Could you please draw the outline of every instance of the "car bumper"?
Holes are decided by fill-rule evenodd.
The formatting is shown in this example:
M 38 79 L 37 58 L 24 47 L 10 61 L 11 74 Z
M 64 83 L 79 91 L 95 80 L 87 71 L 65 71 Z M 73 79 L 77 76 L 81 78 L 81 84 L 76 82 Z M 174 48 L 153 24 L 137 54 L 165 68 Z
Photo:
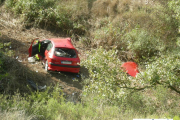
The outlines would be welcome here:
M 80 67 L 80 65 L 69 65 L 55 64 L 50 62 L 49 65 L 48 70 L 53 71 L 62 71 L 66 72 L 79 73 Z

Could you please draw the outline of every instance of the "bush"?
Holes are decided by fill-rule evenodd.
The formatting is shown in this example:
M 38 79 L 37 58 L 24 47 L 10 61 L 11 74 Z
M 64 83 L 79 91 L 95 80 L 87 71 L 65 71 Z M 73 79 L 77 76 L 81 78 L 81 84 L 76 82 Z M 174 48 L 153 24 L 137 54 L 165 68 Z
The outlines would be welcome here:
M 8 59 L 7 61 L 7 57 L 3 54 L 6 54 L 8 56 L 13 56 L 14 54 L 15 53 L 11 50 L 9 50 L 10 45 L 11 47 L 11 42 L 7 43 L 0 43 L 0 83 L 4 83 L 2 81 L 4 78 L 9 77 L 9 73 L 7 72 L 8 66 L 7 65 L 9 61 Z M 4 86 L 0 84 L 0 92 L 4 87 Z
M 163 1 L 147 1 L 149 2 L 143 1 L 139 2 L 139 1 L 124 0 L 118 1 L 120 0 L 115 0 L 111 1 L 107 0 L 103 1 L 98 0 L 94 2 L 92 9 L 92 28 L 90 31 L 90 35 L 92 38 L 90 43 L 94 46 L 103 46 L 104 48 L 111 49 L 111 46 L 117 46 L 118 50 L 122 55 L 122 51 L 129 53 L 132 48 L 134 49 L 133 52 L 137 54 L 137 57 L 140 58 L 151 56 L 157 52 L 169 49 L 172 47 L 176 46 L 176 38 L 178 35 L 178 20 L 172 16 L 173 12 L 168 6 L 167 1 L 161 2 Z M 128 35 L 133 36 L 133 33 L 135 37 L 138 33 L 138 38 L 134 39 L 134 43 L 127 43 L 127 41 L 132 41 L 127 38 Z M 155 50 L 151 49 L 154 47 L 149 48 L 148 43 L 154 46 L 155 46 Z M 146 45 L 144 47 L 142 44 L 140 49 L 139 47 L 140 41 L 144 43 L 141 43 Z M 152 44 L 158 43 L 158 47 Z M 137 41 L 135 40 L 140 40 L 139 42 Z M 138 50 L 142 49 L 142 51 Z M 137 50 L 136 53 L 135 49 Z
M 147 63 L 146 67 L 146 71 L 141 72 L 141 74 L 144 78 L 145 80 L 144 82 L 150 83 L 152 85 L 161 84 L 167 87 L 173 88 L 178 91 L 180 91 L 179 90 L 178 86 L 180 85 L 179 78 L 180 80 L 179 71 L 180 73 L 179 68 L 180 66 L 179 55 L 175 55 L 174 54 L 167 56 L 163 56 L 159 58 L 158 59 L 151 63 Z
M 86 86 L 85 86 L 83 90 L 83 94 L 82 99 L 83 103 L 88 105 L 93 104 L 92 109 L 96 106 L 119 106 L 120 110 L 120 114 L 122 112 L 131 115 L 131 114 L 142 115 L 144 119 L 146 116 L 153 115 L 160 116 L 173 117 L 179 113 L 174 109 L 178 109 L 178 102 L 171 102 L 177 100 L 178 98 L 177 94 L 171 93 L 171 89 L 168 88 L 170 80 L 172 82 L 172 86 L 179 90 L 177 80 L 179 79 L 177 72 L 178 65 L 180 62 L 175 60 L 176 57 L 163 58 L 159 58 L 156 62 L 148 63 L 146 71 L 140 73 L 134 78 L 130 76 L 128 77 L 125 72 L 120 69 L 122 62 L 116 58 L 117 51 L 114 49 L 108 51 L 100 47 L 100 48 L 87 53 L 88 58 L 84 61 L 82 61 L 82 65 L 84 65 L 89 71 L 90 77 L 83 81 Z M 166 113 L 168 108 L 170 112 Z M 162 62 L 158 61 L 163 60 Z M 174 63 L 171 62 L 174 61 Z
M 57 26 L 61 28 L 65 28 L 71 27 L 68 25 L 71 25 L 69 20 L 68 19 L 68 15 L 66 9 L 60 9 L 61 12 L 59 14 L 59 12 L 55 6 L 56 3 L 55 0 L 47 0 L 43 1 L 39 0 L 33 1 L 29 0 L 21 1 L 22 0 L 15 1 L 11 0 L 7 0 L 6 2 L 6 6 L 11 9 L 17 15 L 21 14 L 22 20 L 26 25 L 31 24 L 29 25 L 41 26 L 46 27 L 51 26 L 55 27 Z
M 103 26 L 98 29 L 97 29 L 91 34 L 94 39 L 92 42 L 92 44 L 94 44 L 98 46 L 102 46 L 104 48 L 109 49 L 113 47 L 113 46 L 120 50 L 125 50 L 126 48 L 126 46 L 125 41 L 122 41 L 123 33 L 124 35 L 125 31 L 126 28 L 112 26 L 114 25 L 108 21 L 102 21 L 101 25 L 99 26 Z
M 6 66 L 4 64 L 4 59 L 2 57 L 3 54 L 0 52 L 0 82 L 2 82 L 2 79 L 8 76 L 8 73 L 6 73 Z M 0 90 L 4 88 L 3 87 L 0 83 Z
M 133 54 L 136 59 L 139 58 L 137 59 L 147 58 L 145 59 L 149 58 L 148 59 L 153 56 L 158 55 L 158 53 L 163 51 L 165 49 L 165 45 L 164 45 L 163 41 L 150 34 L 146 31 L 142 29 L 137 28 L 135 29 L 134 29 L 130 32 L 125 35 L 124 41 L 126 41 L 127 45 L 128 51 L 132 51 Z
M 11 96 L 7 95 L 1 95 L 1 101 L 0 105 L 2 112 L 8 109 L 12 110 L 10 109 L 16 108 L 16 111 L 24 111 L 26 116 L 35 116 L 37 120 L 38 119 L 55 119 L 58 115 L 58 113 L 60 106 L 64 101 L 63 97 L 61 96 L 63 95 L 60 89 L 59 90 L 57 86 L 53 91 L 54 92 L 50 92 L 50 88 L 49 88 L 44 92 L 32 92 L 30 95 L 26 94 L 22 95 L 25 97 L 23 97 L 18 93 L 14 93 L 16 94 Z M 8 96 L 10 98 L 7 100 Z
M 73 4 L 68 2 L 69 1 L 59 1 L 59 2 L 55 0 L 37 0 L 33 1 L 29 0 L 16 0 L 18 1 L 10 0 L 6 0 L 5 5 L 6 3 L 6 7 L 17 15 L 20 15 L 21 17 L 21 22 L 23 22 L 25 26 L 29 27 L 33 26 L 45 28 L 50 28 L 54 30 L 60 30 L 66 33 L 67 34 L 73 34 L 72 32 L 73 30 L 74 34 L 84 34 L 86 31 L 86 27 L 83 26 L 84 25 L 86 26 L 87 22 L 83 22 L 87 15 L 88 14 L 84 12 L 86 8 L 86 6 L 83 6 L 85 2 L 82 2 L 80 3 L 81 7 L 74 7 L 74 3 L 75 5 L 77 1 L 73 2 Z M 75 12 L 73 11 L 77 10 L 78 14 Z M 84 11 L 80 11 L 83 10 L 84 8 Z
M 180 19 L 180 14 L 179 16 L 180 8 L 179 10 L 180 1 L 174 0 L 172 0 L 168 2 L 168 5 L 170 9 L 174 11 L 173 17 L 177 18 L 175 19 Z
M 101 47 L 102 48 L 100 48 L 96 50 L 92 50 L 92 52 L 88 53 L 87 52 L 88 56 L 87 60 L 83 61 L 82 60 L 82 65 L 83 65 L 89 70 L 90 78 L 88 79 L 86 79 L 85 83 L 87 84 L 83 91 L 85 96 L 91 94 L 96 94 L 98 99 L 106 100 L 106 101 L 111 103 L 115 102 L 114 99 L 119 98 L 124 94 L 123 90 L 120 90 L 119 85 L 122 86 L 128 84 L 128 81 L 124 75 L 123 77 L 124 74 L 120 68 L 121 64 L 121 61 L 117 58 L 116 57 L 117 52 L 115 49 L 108 51 L 107 51 Z

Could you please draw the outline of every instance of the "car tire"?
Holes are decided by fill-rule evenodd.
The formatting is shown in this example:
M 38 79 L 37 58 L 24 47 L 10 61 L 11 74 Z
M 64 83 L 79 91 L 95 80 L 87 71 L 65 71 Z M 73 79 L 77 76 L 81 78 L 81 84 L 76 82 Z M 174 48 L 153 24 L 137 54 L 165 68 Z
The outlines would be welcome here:
M 48 61 L 46 60 L 45 65 L 45 69 L 48 73 L 49 72 L 48 67 Z

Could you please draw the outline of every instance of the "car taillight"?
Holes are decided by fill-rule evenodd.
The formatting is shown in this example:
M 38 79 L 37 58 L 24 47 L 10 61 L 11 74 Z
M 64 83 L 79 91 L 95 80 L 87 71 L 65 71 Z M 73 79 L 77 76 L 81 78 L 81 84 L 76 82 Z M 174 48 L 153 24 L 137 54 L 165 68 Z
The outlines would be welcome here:
M 74 65 L 80 65 L 80 62 L 75 62 L 77 61 L 73 62 Z

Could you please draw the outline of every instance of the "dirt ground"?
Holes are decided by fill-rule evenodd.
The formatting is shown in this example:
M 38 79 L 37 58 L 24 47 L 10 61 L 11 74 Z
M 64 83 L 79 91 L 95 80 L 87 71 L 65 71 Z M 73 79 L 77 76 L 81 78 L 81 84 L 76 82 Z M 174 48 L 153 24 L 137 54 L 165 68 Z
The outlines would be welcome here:
M 12 18 L 12 14 L 5 12 L 1 7 L 0 18 L 0 30 L 1 36 L 0 34 L 1 42 L 6 43 L 11 41 L 11 45 L 9 49 L 14 50 L 15 52 L 12 57 L 16 59 L 26 67 L 27 67 L 31 70 L 43 76 L 41 79 L 39 78 L 35 81 L 34 82 L 39 85 L 44 86 L 55 85 L 58 83 L 69 100 L 69 101 L 73 101 L 78 99 L 81 94 L 81 93 L 83 86 L 81 85 L 82 79 L 82 75 L 85 74 L 89 74 L 84 72 L 85 68 L 82 67 L 80 71 L 84 74 L 63 73 L 61 72 L 54 72 L 48 73 L 44 70 L 43 66 L 40 61 L 36 61 L 35 63 L 29 63 L 28 60 L 28 49 L 30 45 L 32 40 L 35 38 L 43 39 L 47 38 L 51 38 L 64 37 L 64 36 L 57 32 L 55 33 L 46 30 L 35 28 L 26 29 L 22 26 L 24 25 L 17 20 L 19 19 Z M 78 49 L 78 50 L 81 54 L 80 53 L 80 57 L 81 61 L 83 59 L 84 49 Z M 76 48 L 80 48 L 80 46 L 77 42 L 73 41 L 73 45 L 74 44 Z

